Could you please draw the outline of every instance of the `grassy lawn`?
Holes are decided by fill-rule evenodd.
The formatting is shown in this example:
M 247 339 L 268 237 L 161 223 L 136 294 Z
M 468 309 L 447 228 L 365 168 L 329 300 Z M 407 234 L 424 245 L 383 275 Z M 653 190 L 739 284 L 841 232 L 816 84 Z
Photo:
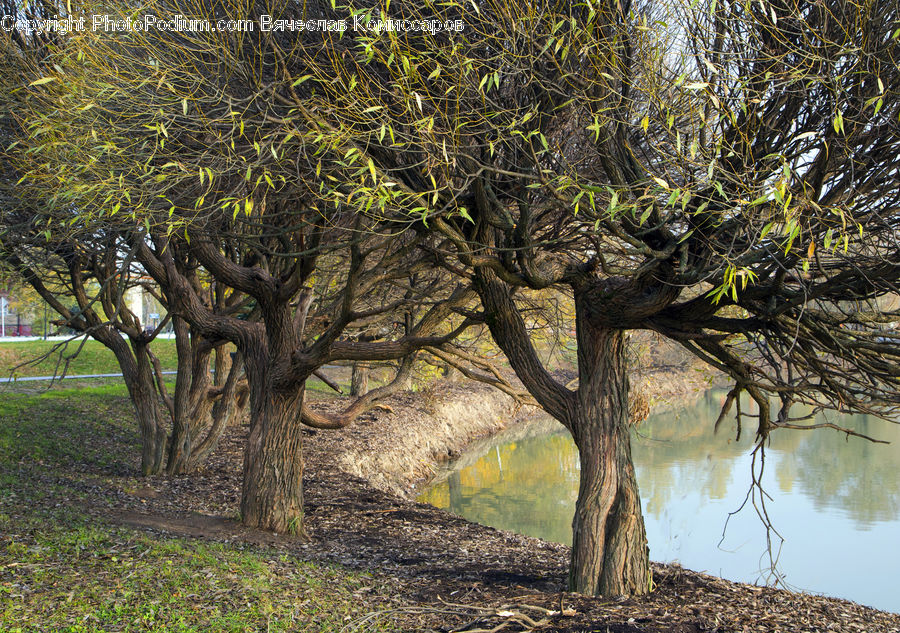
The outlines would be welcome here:
M 3 631 L 198 631 L 337 631 L 358 613 L 353 593 L 368 590 L 373 581 L 366 576 L 304 562 L 287 555 L 190 540 L 148 535 L 124 528 L 90 524 L 77 514 L 58 512 L 17 519 L 0 541 L 0 626 Z M 10 521 L 9 515 L 0 515 L 0 520 Z
M 72 355 L 79 347 L 81 340 L 71 342 L 63 349 L 56 351 L 38 364 L 23 366 L 18 365 L 46 354 L 54 349 L 59 341 L 0 342 L 0 378 L 15 377 L 50 376 L 62 371 L 63 364 L 58 364 L 61 352 L 64 357 Z M 70 363 L 66 372 L 67 376 L 121 373 L 118 364 L 113 354 L 101 344 L 89 339 Z M 152 345 L 153 352 L 159 357 L 164 372 L 176 370 L 177 360 L 174 339 L 156 339 Z M 318 378 L 310 378 L 307 382 L 307 390 L 311 398 L 334 396 L 334 392 Z M 109 386 L 122 384 L 120 378 L 108 378 L 73 382 L 63 381 L 62 388 L 76 385 L 91 387 L 98 385 Z M 326 372 L 348 392 L 350 385 L 350 373 L 348 368 L 329 368 Z M 22 383 L 25 391 L 41 391 L 47 386 L 43 383 Z M 0 384 L 0 395 L 10 390 L 23 391 L 15 384 L 4 387 Z M 108 394 L 117 393 L 126 394 L 123 386 L 119 391 L 106 389 L 103 393 Z M 373 378 L 370 389 L 384 383 L 377 378 Z M 174 376 L 169 376 L 167 382 L 171 388 L 174 383 Z
M 68 357 L 75 355 L 69 362 L 66 375 L 75 375 L 113 373 L 120 373 L 118 364 L 113 354 L 101 344 L 93 340 L 88 340 L 79 351 L 81 340 L 79 339 L 60 345 L 61 341 L 44 341 L 6 342 L 0 343 L 0 377 L 4 378 L 12 375 L 19 377 L 51 375 L 62 370 Z M 174 370 L 177 364 L 174 339 L 156 339 L 150 347 L 159 358 L 164 370 Z M 38 364 L 19 365 L 48 354 L 51 354 Z
M 234 543 L 226 544 L 166 536 L 108 523 L 86 508 L 103 506 L 101 495 L 133 481 L 139 443 L 128 401 L 121 384 L 87 389 L 61 389 L 37 394 L 6 392 L 0 400 L 0 631 L 340 631 L 356 618 L 375 609 L 389 592 L 368 575 L 308 562 L 277 550 Z M 365 631 L 395 630 L 385 622 L 367 621 Z

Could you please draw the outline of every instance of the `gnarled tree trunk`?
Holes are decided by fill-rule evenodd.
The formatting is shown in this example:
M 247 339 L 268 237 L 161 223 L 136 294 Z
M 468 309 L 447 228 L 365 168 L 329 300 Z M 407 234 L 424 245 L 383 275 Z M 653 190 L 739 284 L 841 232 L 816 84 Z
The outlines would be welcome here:
M 242 365 L 241 355 L 237 353 L 234 359 L 220 366 L 219 360 L 225 353 L 223 344 L 216 348 L 216 390 L 221 392 L 217 400 L 213 403 L 209 412 L 210 424 L 203 439 L 193 442 L 188 466 L 189 470 L 206 460 L 216 447 L 220 438 L 233 419 L 243 410 L 245 404 L 247 389 L 246 383 L 239 383 L 239 377 Z M 223 374 L 221 368 L 228 366 L 228 370 L 223 382 L 218 385 L 218 380 Z
M 306 537 L 303 521 L 302 456 L 302 429 L 301 418 L 305 386 L 288 390 L 278 390 L 274 388 L 267 355 L 257 350 L 257 355 L 246 359 L 250 391 L 250 434 L 245 450 L 241 508 L 242 522 L 248 526 Z
M 200 360 L 208 360 L 208 352 L 203 359 L 195 358 L 194 348 L 191 344 L 188 324 L 177 315 L 173 317 L 177 355 L 177 373 L 174 397 L 171 405 L 172 423 L 172 432 L 168 455 L 167 472 L 171 475 L 187 473 L 192 444 L 192 426 L 189 418 L 190 396 L 195 381 L 202 381 L 204 385 L 208 382 L 207 369 Z M 164 390 L 162 379 L 160 375 L 159 388 Z
M 629 385 L 625 352 L 624 333 L 620 330 L 592 327 L 585 318 L 578 318 L 577 328 L 580 384 L 569 425 L 579 450 L 581 466 L 579 491 L 574 518 L 569 585 L 571 590 L 593 595 L 637 595 L 649 592 L 649 554 L 637 483 L 631 456 L 629 425 Z
M 591 595 L 635 595 L 649 592 L 649 554 L 634 469 L 631 459 L 629 427 L 629 390 L 623 329 L 602 324 L 597 307 L 597 296 L 575 289 L 579 387 L 573 392 L 555 381 L 539 360 L 510 292 L 490 270 L 476 270 L 475 286 L 485 310 L 485 319 L 495 340 L 504 352 L 517 375 L 532 395 L 546 411 L 569 429 L 579 449 L 581 464 L 580 487 L 573 524 L 573 540 L 569 589 Z
M 122 356 L 115 350 L 131 400 L 134 406 L 141 436 L 141 471 L 145 476 L 163 473 L 167 436 L 166 428 L 161 416 L 159 399 L 155 386 L 154 375 L 146 344 L 132 340 L 133 357 L 126 350 L 127 356 Z

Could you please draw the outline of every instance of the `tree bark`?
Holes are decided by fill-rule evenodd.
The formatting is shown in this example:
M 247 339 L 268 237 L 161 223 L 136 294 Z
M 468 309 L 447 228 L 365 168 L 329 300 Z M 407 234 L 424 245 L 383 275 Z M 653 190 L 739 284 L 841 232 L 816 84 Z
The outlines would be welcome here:
M 369 375 L 368 368 L 358 362 L 352 364 L 351 384 L 350 395 L 356 397 L 362 396 L 366 394 L 368 390 L 368 383 Z
M 139 338 L 132 338 L 130 345 L 113 328 L 99 328 L 92 333 L 92 337 L 112 351 L 118 362 L 135 411 L 141 438 L 141 471 L 144 476 L 163 473 L 163 469 L 167 438 L 166 426 L 163 422 L 148 345 Z
M 135 410 L 141 437 L 141 471 L 143 475 L 155 475 L 163 472 L 167 435 L 166 429 L 161 417 L 159 400 L 155 385 L 153 371 L 146 344 L 132 340 L 132 351 L 127 350 L 127 345 L 119 338 L 125 350 L 120 350 L 118 345 L 111 346 L 117 356 L 130 397 Z
M 193 381 L 199 378 L 193 371 L 194 350 L 191 345 L 189 329 L 187 323 L 177 315 L 173 317 L 177 355 L 177 370 L 176 383 L 172 411 L 172 433 L 167 464 L 167 473 L 171 475 L 185 474 L 188 469 L 188 463 L 192 448 L 192 424 L 189 418 L 190 396 Z
M 579 493 L 574 517 L 569 584 L 571 590 L 592 595 L 640 595 L 648 592 L 650 582 L 649 552 L 630 446 L 629 419 L 629 390 L 624 335 L 621 330 L 591 326 L 576 296 L 578 351 L 580 384 L 576 397 L 577 401 L 569 425 L 579 450 L 581 467 Z
M 306 538 L 303 520 L 302 459 L 302 434 L 301 415 L 304 398 L 305 385 L 289 390 L 274 390 L 265 352 L 253 358 L 245 359 L 251 392 L 250 403 L 251 431 L 245 450 L 241 510 L 242 522 L 246 525 L 280 533 L 287 533 Z
M 485 310 L 485 318 L 494 339 L 504 352 L 517 375 L 538 403 L 551 415 L 569 429 L 579 450 L 581 464 L 580 485 L 573 525 L 573 539 L 569 584 L 571 590 L 592 595 L 639 595 L 649 592 L 649 554 L 634 469 L 631 459 L 629 425 L 629 387 L 623 329 L 596 324 L 596 295 L 575 288 L 576 324 L 578 351 L 579 388 L 574 393 L 555 381 L 541 363 L 530 340 L 528 331 L 506 286 L 490 271 L 478 269 L 475 278 L 475 286 Z
M 190 470 L 203 462 L 216 447 L 220 438 L 233 419 L 244 407 L 245 399 L 240 390 L 246 391 L 246 384 L 240 385 L 238 379 L 243 362 L 241 354 L 237 354 L 233 360 L 229 362 L 228 374 L 221 386 L 221 394 L 212 406 L 210 414 L 211 424 L 204 439 L 194 443 L 188 466 Z M 218 364 L 218 357 L 222 356 L 220 346 L 217 352 L 217 366 Z

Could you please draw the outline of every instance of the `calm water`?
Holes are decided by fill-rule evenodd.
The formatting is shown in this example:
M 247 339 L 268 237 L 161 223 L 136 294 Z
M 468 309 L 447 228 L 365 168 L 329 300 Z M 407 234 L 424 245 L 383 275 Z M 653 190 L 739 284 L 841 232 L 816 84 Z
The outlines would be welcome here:
M 878 445 L 829 430 L 777 432 L 767 450 L 763 478 L 764 488 L 771 497 L 766 506 L 773 525 L 784 538 L 777 567 L 788 588 L 842 597 L 886 610 L 900 611 L 900 426 L 866 416 L 837 418 L 833 413 L 828 418 L 892 443 Z M 763 526 L 750 503 L 725 525 L 728 515 L 742 505 L 751 485 L 752 430 L 735 443 L 733 430 L 724 421 L 718 435 L 711 430 L 726 392 L 711 391 L 693 407 L 678 412 L 652 416 L 635 431 L 633 448 L 652 560 L 672 562 L 734 580 L 764 583 L 772 580 Z M 578 454 L 568 434 L 552 420 L 539 420 L 478 446 L 442 475 L 420 499 L 477 522 L 567 544 L 571 542 L 571 523 L 578 484 Z M 773 535 L 775 549 L 780 539 Z

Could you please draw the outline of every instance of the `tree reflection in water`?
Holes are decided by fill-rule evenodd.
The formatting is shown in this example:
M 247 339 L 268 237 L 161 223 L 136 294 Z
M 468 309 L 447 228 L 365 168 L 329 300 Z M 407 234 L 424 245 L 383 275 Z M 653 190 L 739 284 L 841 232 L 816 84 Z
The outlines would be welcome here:
M 900 426 L 867 416 L 842 416 L 839 423 L 892 444 L 876 444 L 827 429 L 812 431 L 776 431 L 767 448 L 766 491 L 774 497 L 768 506 L 775 526 L 786 538 L 780 566 L 790 586 L 842 596 L 889 609 L 900 610 L 900 599 L 892 592 L 894 572 L 900 565 L 900 551 L 894 546 L 900 518 Z M 717 435 L 712 430 L 726 392 L 714 390 L 706 393 L 691 408 L 651 416 L 635 430 L 633 450 L 653 559 L 679 562 L 691 568 L 751 582 L 764 577 L 764 530 L 751 509 L 732 519 L 722 545 L 717 548 L 728 513 L 739 507 L 750 484 L 750 458 L 754 438 L 746 436 L 735 442 L 735 433 L 724 421 Z M 578 459 L 574 444 L 562 428 L 548 419 L 497 437 L 462 458 L 460 467 L 449 470 L 419 499 L 481 523 L 563 543 L 571 541 L 571 521 L 578 484 Z

